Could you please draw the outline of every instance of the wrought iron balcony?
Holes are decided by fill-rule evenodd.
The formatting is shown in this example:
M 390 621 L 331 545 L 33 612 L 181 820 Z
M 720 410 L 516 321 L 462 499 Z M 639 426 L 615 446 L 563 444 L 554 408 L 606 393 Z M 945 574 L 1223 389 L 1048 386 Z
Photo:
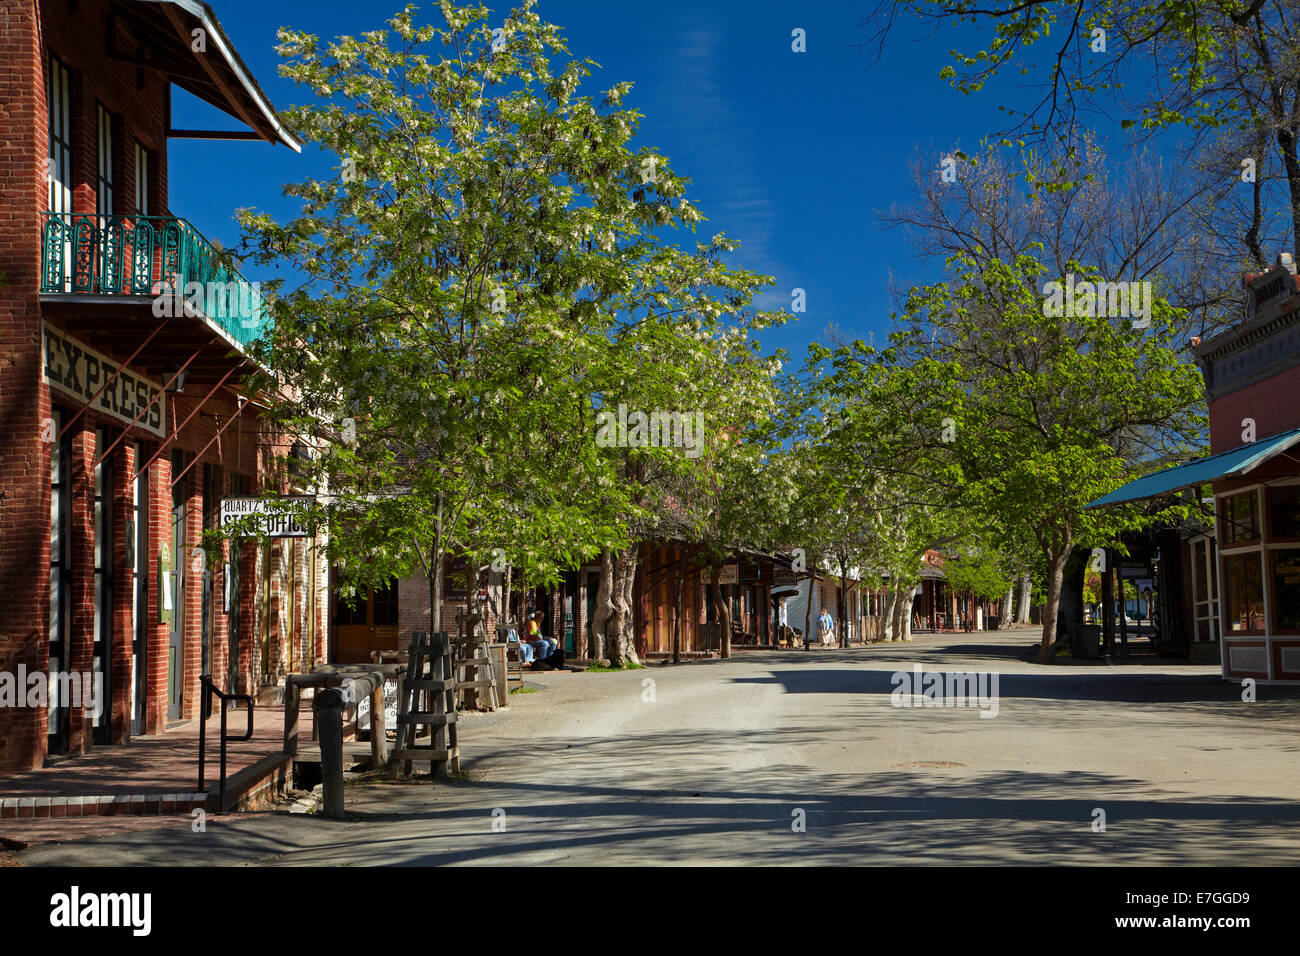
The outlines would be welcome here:
M 204 317 L 244 348 L 260 336 L 270 323 L 258 286 L 221 261 L 218 251 L 186 220 L 174 217 L 146 216 L 123 217 L 56 213 L 43 214 L 41 292 L 107 296 L 178 296 L 199 307 Z

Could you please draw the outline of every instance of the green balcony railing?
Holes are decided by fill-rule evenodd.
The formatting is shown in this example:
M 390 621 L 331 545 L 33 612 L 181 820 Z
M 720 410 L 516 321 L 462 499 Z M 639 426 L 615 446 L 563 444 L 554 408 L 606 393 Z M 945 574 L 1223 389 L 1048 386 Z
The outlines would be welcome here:
M 180 296 L 199 308 L 206 319 L 219 327 L 244 348 L 259 338 L 271 323 L 258 286 L 222 262 L 216 249 L 186 220 L 174 217 L 142 216 L 132 217 L 45 213 L 42 235 L 42 292 L 119 296 Z

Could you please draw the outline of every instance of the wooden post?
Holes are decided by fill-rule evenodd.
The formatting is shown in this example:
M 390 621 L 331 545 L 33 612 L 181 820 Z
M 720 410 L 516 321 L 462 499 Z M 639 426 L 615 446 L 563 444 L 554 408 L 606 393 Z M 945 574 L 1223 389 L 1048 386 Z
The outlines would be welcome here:
M 337 688 L 328 688 L 315 694 L 313 700 L 313 711 L 315 723 L 319 730 L 323 792 L 323 809 L 326 816 L 341 820 L 344 814 L 342 719 L 343 695 Z
M 284 753 L 292 755 L 297 754 L 299 726 L 299 716 L 301 692 L 292 675 L 287 677 L 284 697 L 285 711 Z
M 508 706 L 509 691 L 508 682 L 507 648 L 505 644 L 494 642 L 484 645 L 487 652 L 492 659 L 491 671 L 493 679 L 496 683 L 498 702 L 500 707 Z
M 444 705 L 443 712 L 447 714 L 456 714 L 456 696 L 454 688 L 454 669 L 451 656 L 451 640 L 446 631 L 434 634 L 431 641 L 432 674 L 433 680 L 446 681 L 452 686 L 449 690 L 435 692 L 443 695 Z M 434 727 L 431 741 L 436 748 L 444 751 L 448 749 L 448 725 L 444 723 Z M 433 760 L 431 764 L 431 778 L 442 778 L 446 776 L 447 761 Z M 426 707 L 431 711 L 435 711 L 435 706 L 431 703 Z

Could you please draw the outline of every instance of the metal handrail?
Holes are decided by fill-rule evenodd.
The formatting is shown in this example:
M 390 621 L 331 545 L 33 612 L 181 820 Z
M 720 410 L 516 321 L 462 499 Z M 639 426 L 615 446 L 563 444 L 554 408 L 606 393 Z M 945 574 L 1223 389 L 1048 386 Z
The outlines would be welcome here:
M 183 298 L 193 282 L 201 287 L 202 314 L 245 348 L 262 335 L 270 320 L 257 285 L 248 281 L 240 272 L 224 263 L 218 250 L 190 222 L 174 216 L 115 216 L 45 212 L 42 230 L 41 293 L 70 293 L 119 296 L 155 296 L 164 292 Z
M 206 723 L 211 714 L 211 705 L 213 694 L 222 701 L 220 717 L 220 770 L 218 812 L 225 812 L 225 797 L 227 752 L 226 743 L 251 740 L 254 729 L 254 701 L 250 695 L 232 694 L 221 691 L 215 685 L 210 675 L 201 675 L 198 792 L 205 792 Z M 227 708 L 223 705 L 228 702 L 242 700 L 248 703 L 248 720 L 246 732 L 241 736 L 231 736 L 227 734 Z

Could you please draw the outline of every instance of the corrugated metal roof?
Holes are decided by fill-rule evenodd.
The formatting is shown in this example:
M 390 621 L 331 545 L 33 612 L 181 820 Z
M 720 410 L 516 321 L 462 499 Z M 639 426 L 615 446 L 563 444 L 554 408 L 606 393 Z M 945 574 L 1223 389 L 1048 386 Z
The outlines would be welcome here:
M 1113 504 L 1135 501 L 1205 484 L 1221 478 L 1243 475 L 1255 467 L 1300 442 L 1300 427 L 1235 449 L 1182 465 L 1156 472 L 1131 481 L 1112 492 L 1089 503 L 1086 507 L 1093 508 Z

